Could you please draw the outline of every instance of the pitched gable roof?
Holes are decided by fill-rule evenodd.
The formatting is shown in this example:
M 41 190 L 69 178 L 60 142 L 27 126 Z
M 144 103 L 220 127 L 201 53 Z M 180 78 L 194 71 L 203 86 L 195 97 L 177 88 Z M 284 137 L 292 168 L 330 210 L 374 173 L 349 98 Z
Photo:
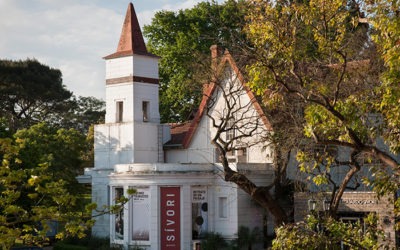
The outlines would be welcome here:
M 219 63 L 217 62 L 218 58 L 217 52 L 219 48 L 215 45 L 211 46 L 212 59 L 213 63 L 212 64 L 213 70 L 217 70 L 217 75 L 221 73 L 223 68 L 227 64 L 233 69 L 239 80 L 250 99 L 255 109 L 259 115 L 263 123 L 268 130 L 272 130 L 272 127 L 270 123 L 262 110 L 261 106 L 258 102 L 253 93 L 246 84 L 245 80 L 242 74 L 236 64 L 234 60 L 228 50 L 225 51 L 221 58 Z M 191 121 L 190 126 L 185 126 L 186 131 L 182 139 L 182 131 L 180 131 L 181 142 L 183 148 L 188 148 L 198 127 L 202 117 L 203 117 L 206 110 L 207 105 L 210 99 L 216 88 L 216 82 L 211 82 L 206 85 L 201 103 L 199 108 L 193 120 Z M 172 138 L 174 138 L 174 131 L 171 131 Z
M 171 140 L 170 140 L 165 144 L 164 145 L 165 147 L 174 148 L 181 148 L 182 146 L 182 142 L 184 139 L 191 125 L 191 123 L 189 120 L 188 122 L 180 123 L 173 123 L 167 124 L 170 126 Z
M 105 59 L 109 59 L 121 57 L 130 56 L 134 54 L 150 56 L 154 57 L 156 56 L 148 52 L 145 44 L 139 23 L 136 14 L 133 4 L 129 3 L 125 17 L 121 33 L 120 38 L 116 52 L 103 58 Z

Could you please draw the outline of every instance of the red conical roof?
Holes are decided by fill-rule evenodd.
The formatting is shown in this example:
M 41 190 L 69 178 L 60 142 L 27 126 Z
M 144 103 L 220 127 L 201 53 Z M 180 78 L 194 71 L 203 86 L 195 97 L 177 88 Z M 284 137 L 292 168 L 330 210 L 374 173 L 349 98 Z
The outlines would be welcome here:
M 137 17 L 135 11 L 133 4 L 129 3 L 121 33 L 120 38 L 116 52 L 112 54 L 105 57 L 107 59 L 119 57 L 128 56 L 135 54 L 144 55 L 155 56 L 149 53 L 148 54 L 143 37 Z

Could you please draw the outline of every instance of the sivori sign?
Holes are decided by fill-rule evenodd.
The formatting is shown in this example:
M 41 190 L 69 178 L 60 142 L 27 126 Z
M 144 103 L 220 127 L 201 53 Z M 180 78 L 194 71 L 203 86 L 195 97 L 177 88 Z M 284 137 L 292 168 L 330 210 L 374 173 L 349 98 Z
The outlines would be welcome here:
M 180 187 L 160 187 L 160 198 L 161 228 L 160 226 L 161 234 L 161 250 L 180 250 Z

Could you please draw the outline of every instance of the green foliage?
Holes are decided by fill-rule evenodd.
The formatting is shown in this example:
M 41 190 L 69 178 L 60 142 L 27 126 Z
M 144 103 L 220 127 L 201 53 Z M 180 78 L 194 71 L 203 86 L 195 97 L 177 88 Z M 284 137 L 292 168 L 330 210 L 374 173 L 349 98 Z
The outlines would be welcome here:
M 15 140 L 15 145 L 19 150 L 18 159 L 24 163 L 23 167 L 36 166 L 46 161 L 49 166 L 49 175 L 51 172 L 52 178 L 61 179 L 70 183 L 76 183 L 75 177 L 79 174 L 81 174 L 83 169 L 81 168 L 82 162 L 81 156 L 86 148 L 86 138 L 79 132 L 73 129 L 57 129 L 43 123 L 40 123 L 29 128 L 17 131 L 14 136 Z
M 273 246 L 272 249 L 342 249 L 341 244 L 349 249 L 381 249 L 385 247 L 385 242 L 381 242 L 377 239 L 384 239 L 383 231 L 377 227 L 378 218 L 375 214 L 371 214 L 364 219 L 364 223 L 358 222 L 352 224 L 336 220 L 330 217 L 324 217 L 320 218 L 312 215 L 309 216 L 305 222 L 281 226 L 276 230 L 277 236 L 273 242 Z
M 14 132 L 19 129 L 26 128 L 41 122 L 46 122 L 54 126 L 66 128 L 74 128 L 85 134 L 88 130 L 89 126 L 103 121 L 105 113 L 104 108 L 105 102 L 92 97 L 75 97 L 62 83 L 62 77 L 61 73 L 58 69 L 54 69 L 42 64 L 36 60 L 29 59 L 22 61 L 0 60 L 0 118 L 4 119 L 4 123 L 10 132 Z
M 389 0 L 387 1 L 378 0 L 368 5 L 371 14 L 370 18 L 370 22 L 373 28 L 372 33 L 372 39 L 375 43 L 381 59 L 384 64 L 384 72 L 381 74 L 380 79 L 382 83 L 378 90 L 380 101 L 375 104 L 379 111 L 384 117 L 386 121 L 385 133 L 383 135 L 387 143 L 393 152 L 400 153 L 400 139 L 399 135 L 400 121 L 400 112 L 398 103 L 400 99 L 400 87 L 398 83 L 400 78 L 400 50 L 399 46 L 400 34 L 400 17 L 398 12 L 399 6 L 398 1 Z
M 217 250 L 222 249 L 228 245 L 224 238 L 218 233 L 210 232 L 205 235 L 204 238 L 201 243 L 201 250 Z
M 105 102 L 94 97 L 78 97 L 72 96 L 69 101 L 69 108 L 68 112 L 60 113 L 54 116 L 53 123 L 64 128 L 73 128 L 83 133 L 84 135 L 88 133 L 91 125 L 103 123 L 105 116 Z
M 50 119 L 53 114 L 58 112 L 62 112 L 69 108 L 67 106 L 67 101 L 73 94 L 65 88 L 62 82 L 62 76 L 60 71 L 49 67 L 38 62 L 37 60 L 28 59 L 23 61 L 0 60 L 0 116 L 6 118 L 9 123 L 9 128 L 14 131 L 20 128 L 27 127 L 38 122 Z
M 54 247 L 54 250 L 73 249 L 77 248 L 75 249 L 100 250 L 118 250 L 123 248 L 120 246 L 114 246 L 110 245 L 110 240 L 109 238 L 105 238 L 92 236 L 86 236 L 88 237 L 81 238 L 71 237 L 57 242 Z
M 229 0 L 219 6 L 215 1 L 209 2 L 202 2 L 191 9 L 181 10 L 179 12 L 163 11 L 156 13 L 150 25 L 144 27 L 144 34 L 148 39 L 148 47 L 151 52 L 161 57 L 160 66 L 160 113 L 162 122 L 184 121 L 188 119 L 193 110 L 198 107 L 202 96 L 202 84 L 210 77 L 202 72 L 200 76 L 201 80 L 197 80 L 196 72 L 199 72 L 199 65 L 204 65 L 205 58 L 209 58 L 210 46 L 214 44 L 218 44 L 230 49 L 235 45 L 240 46 L 242 34 L 240 33 L 243 25 L 245 8 L 243 6 L 243 1 L 237 1 Z M 210 59 L 206 59 L 208 69 Z
M 0 242 L 2 249 L 8 249 L 13 245 L 16 239 L 20 239 L 26 242 L 32 242 L 40 245 L 48 240 L 46 233 L 51 229 L 49 222 L 56 221 L 60 225 L 57 238 L 63 238 L 70 235 L 74 235 L 78 237 L 83 237 L 94 222 L 91 217 L 91 211 L 94 207 L 93 203 L 86 205 L 81 202 L 80 196 L 82 191 L 74 178 L 79 173 L 80 159 L 84 145 L 85 139 L 81 134 L 74 130 L 56 129 L 51 128 L 45 124 L 37 124 L 28 129 L 19 130 L 10 138 L 0 138 L 0 154 L 2 158 L 0 169 Z
M 348 0 L 272 1 L 255 0 L 249 2 L 248 24 L 245 29 L 247 35 L 254 46 L 254 61 L 248 67 L 251 88 L 262 96 L 267 108 L 275 108 L 281 106 L 299 106 L 304 119 L 298 123 L 303 129 L 304 135 L 310 140 L 304 140 L 297 155 L 300 170 L 308 176 L 309 185 L 332 193 L 331 206 L 336 210 L 329 213 L 334 214 L 339 207 L 340 197 L 347 188 L 358 188 L 358 174 L 368 173 L 364 178 L 364 182 L 379 195 L 391 195 L 399 189 L 399 160 L 394 156 L 400 152 L 400 112 L 399 108 L 400 92 L 400 45 L 400 28 L 399 2 L 395 0 L 361 1 Z M 309 240 L 314 235 L 319 239 L 323 237 L 335 239 L 336 235 L 319 235 L 306 225 L 291 225 L 292 230 L 284 231 L 282 241 L 286 238 L 295 240 L 280 248 L 285 249 L 304 243 L 305 249 L 314 249 L 320 246 Z M 309 152 L 301 148 L 310 142 L 314 145 L 324 146 L 333 145 L 348 153 L 337 156 L 328 151 L 321 153 Z M 374 159 L 373 167 L 366 166 L 364 159 Z M 352 232 L 352 229 L 332 222 L 344 231 Z M 332 170 L 341 168 L 341 178 Z M 350 185 L 352 181 L 357 182 L 354 187 Z M 292 237 L 300 233 L 300 238 Z M 329 228 L 333 233 L 337 229 Z M 371 250 L 372 246 L 365 247 Z M 400 203 L 395 201 L 396 206 Z
M 71 244 L 61 243 L 63 242 L 59 242 L 55 244 L 53 248 L 55 250 L 87 250 L 88 248 L 84 246 L 79 246 Z
M 238 237 L 233 243 L 237 249 L 251 249 L 254 245 L 263 241 L 263 236 L 261 230 L 257 227 L 256 227 L 251 230 L 248 227 L 240 226 L 238 230 L 237 237 Z

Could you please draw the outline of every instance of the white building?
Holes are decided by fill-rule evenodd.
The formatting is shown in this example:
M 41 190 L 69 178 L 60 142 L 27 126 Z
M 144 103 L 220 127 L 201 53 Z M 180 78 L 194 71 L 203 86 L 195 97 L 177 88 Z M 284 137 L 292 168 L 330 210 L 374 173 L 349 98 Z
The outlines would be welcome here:
M 216 88 L 211 84 L 204 89 L 206 93 L 198 112 L 193 121 L 183 124 L 160 124 L 158 92 L 158 57 L 147 52 L 133 6 L 129 4 L 116 52 L 104 58 L 106 62 L 106 115 L 105 124 L 95 126 L 95 167 L 85 171 L 85 175 L 91 178 L 93 202 L 97 203 L 99 208 L 105 205 L 112 205 L 119 196 L 127 195 L 127 189 L 137 189 L 136 193 L 119 214 L 99 216 L 92 231 L 95 236 L 110 237 L 112 243 L 120 244 L 125 246 L 136 245 L 151 249 L 192 249 L 197 240 L 207 232 L 216 232 L 228 239 L 235 239 L 239 226 L 251 228 L 257 227 L 272 234 L 273 225 L 271 217 L 234 184 L 223 181 L 221 166 L 218 162 L 218 154 L 211 142 L 212 137 L 216 131 L 208 114 L 214 117 L 224 112 L 224 101 Z M 269 147 L 253 141 L 231 155 L 231 166 L 240 171 L 246 171 L 246 175 L 257 184 L 267 186 L 273 180 L 272 157 Z M 260 126 L 259 131 L 269 131 L 269 124 L 251 92 L 243 88 L 242 76 L 228 51 L 219 56 L 217 46 L 211 48 L 213 59 L 213 67 L 219 74 L 225 87 L 229 83 L 240 88 L 240 103 L 249 103 L 244 115 L 249 119 L 256 116 Z M 208 110 L 210 100 L 216 103 L 212 109 Z M 257 135 L 249 140 L 259 140 Z

